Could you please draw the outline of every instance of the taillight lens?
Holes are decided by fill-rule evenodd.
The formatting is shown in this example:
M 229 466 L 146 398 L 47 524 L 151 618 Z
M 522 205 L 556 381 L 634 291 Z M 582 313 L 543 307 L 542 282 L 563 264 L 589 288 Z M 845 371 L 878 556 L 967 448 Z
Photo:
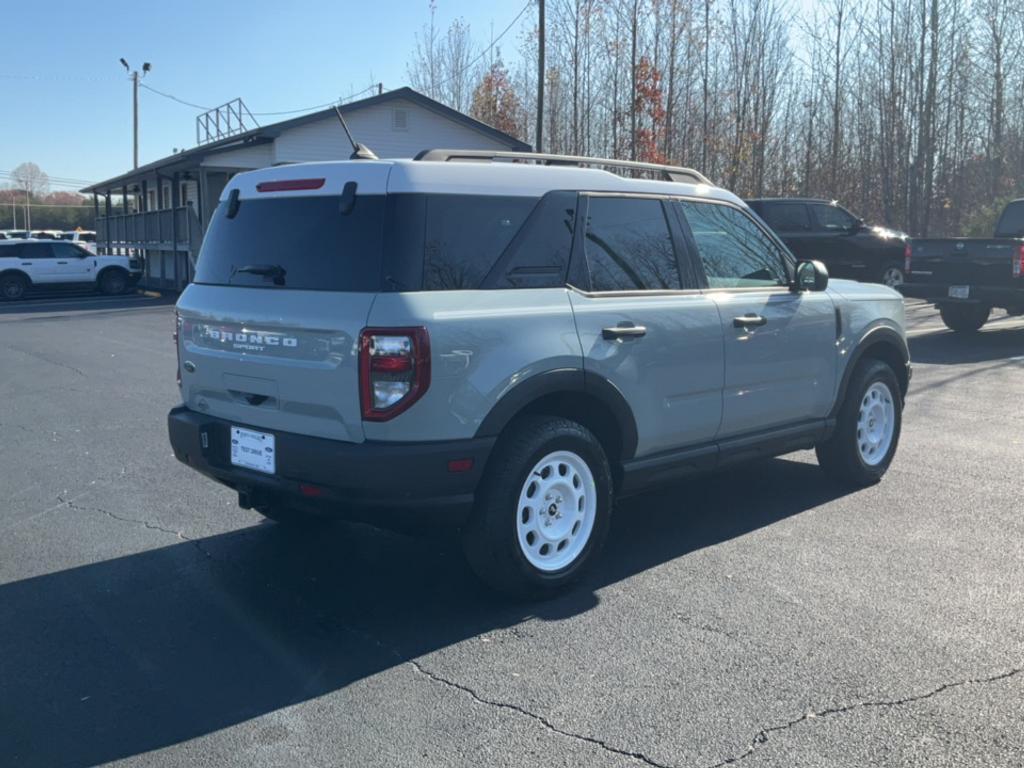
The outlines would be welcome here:
M 905 275 L 909 275 L 912 270 L 912 251 L 910 242 L 905 243 L 904 256 L 904 271 Z
M 1024 275 L 1024 244 L 1019 246 L 1018 258 L 1015 260 L 1013 268 L 1013 276 L 1018 278 Z
M 407 409 L 425 393 L 430 383 L 430 356 L 429 337 L 425 327 L 411 328 L 368 328 L 361 331 L 359 344 L 360 392 L 363 420 L 384 421 L 393 418 Z

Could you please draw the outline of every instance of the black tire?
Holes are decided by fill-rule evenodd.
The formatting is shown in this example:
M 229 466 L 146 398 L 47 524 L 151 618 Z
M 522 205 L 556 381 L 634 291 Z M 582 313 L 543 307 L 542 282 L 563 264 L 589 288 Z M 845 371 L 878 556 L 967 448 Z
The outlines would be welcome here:
M 27 279 L 22 275 L 18 273 L 7 273 L 0 276 L 0 300 L 17 300 L 23 298 L 27 289 L 29 284 Z
M 106 295 L 119 295 L 125 293 L 128 287 L 128 275 L 123 269 L 113 268 L 104 271 L 99 278 L 98 285 L 100 292 Z
M 951 330 L 955 332 L 976 332 L 988 321 L 992 308 L 983 304 L 940 304 L 939 309 L 941 318 L 944 324 Z
M 903 285 L 905 281 L 903 266 L 897 263 L 889 263 L 884 266 L 879 276 L 879 282 L 889 287 L 896 288 Z
M 847 389 L 845 398 L 840 408 L 835 429 L 828 440 L 815 446 L 819 465 L 828 475 L 844 484 L 861 487 L 877 483 L 886 472 L 896 452 L 901 431 L 903 404 L 901 390 L 895 373 L 889 365 L 877 359 L 868 359 L 860 362 L 852 374 Z M 869 389 L 876 383 L 884 384 L 888 390 L 893 408 L 893 430 L 890 442 L 884 454 L 880 458 L 869 463 L 862 456 L 860 446 L 862 439 L 858 423 L 862 407 Z
M 501 437 L 481 482 L 472 521 L 463 534 L 463 549 L 470 566 L 484 582 L 499 591 L 516 598 L 533 599 L 553 596 L 575 582 L 596 558 L 603 547 L 610 523 L 613 500 L 613 483 L 607 457 L 599 441 L 588 429 L 573 421 L 559 417 L 531 416 L 516 420 Z M 584 463 L 594 480 L 594 515 L 589 537 L 578 545 L 582 548 L 571 562 L 557 570 L 544 570 L 529 562 L 520 543 L 520 522 L 535 514 L 542 518 L 557 513 L 556 526 L 560 525 L 562 496 L 546 510 L 528 513 L 519 509 L 519 495 L 527 492 L 527 480 L 538 463 L 554 452 L 571 452 Z M 571 506 L 564 504 L 568 522 L 573 520 Z M 575 535 L 578 523 L 574 523 L 567 540 Z M 539 500 L 542 508 L 548 502 Z M 555 546 L 561 552 L 560 543 Z

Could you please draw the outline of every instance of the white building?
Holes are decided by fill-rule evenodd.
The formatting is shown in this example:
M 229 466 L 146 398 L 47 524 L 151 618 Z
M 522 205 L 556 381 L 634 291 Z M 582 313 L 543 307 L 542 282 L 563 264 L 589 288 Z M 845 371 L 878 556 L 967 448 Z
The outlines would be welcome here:
M 143 286 L 180 291 L 191 278 L 194 262 L 206 227 L 227 182 L 235 173 L 275 165 L 299 162 L 348 159 L 353 151 L 333 107 L 329 109 L 246 131 L 180 152 L 81 190 L 93 194 L 97 218 L 97 245 L 101 253 L 131 250 L 145 255 Z M 445 148 L 530 151 L 530 147 L 522 141 L 433 100 L 407 87 L 343 105 L 340 109 L 356 141 L 366 145 L 380 158 L 413 157 L 424 149 Z

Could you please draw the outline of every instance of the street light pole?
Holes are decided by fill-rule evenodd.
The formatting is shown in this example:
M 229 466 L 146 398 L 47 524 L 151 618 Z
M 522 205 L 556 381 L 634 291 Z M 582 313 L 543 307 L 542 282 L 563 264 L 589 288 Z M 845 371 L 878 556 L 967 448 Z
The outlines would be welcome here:
M 121 57 L 120 62 L 129 73 L 132 81 L 133 103 L 133 169 L 138 169 L 138 94 L 140 75 L 139 70 L 132 70 L 125 59 Z M 151 64 L 148 62 L 144 62 L 142 68 L 142 77 L 151 70 Z

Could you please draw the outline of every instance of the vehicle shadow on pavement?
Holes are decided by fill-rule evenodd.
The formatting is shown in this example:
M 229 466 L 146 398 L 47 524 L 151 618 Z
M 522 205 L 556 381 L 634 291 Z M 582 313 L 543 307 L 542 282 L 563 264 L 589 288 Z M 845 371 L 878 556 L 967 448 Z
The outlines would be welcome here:
M 135 291 L 121 295 L 109 296 L 93 292 L 70 291 L 66 292 L 54 291 L 47 291 L 28 295 L 25 299 L 16 301 L 7 301 L 0 303 L 0 316 L 9 315 L 27 316 L 87 312 L 100 312 L 123 309 L 150 307 L 175 304 L 177 296 L 173 295 L 154 296 Z
M 540 604 L 510 604 L 481 587 L 466 568 L 454 539 L 417 540 L 356 525 L 338 525 L 314 536 L 267 523 L 0 586 L 0 762 L 16 766 L 87 766 L 137 755 L 192 739 L 343 688 L 375 674 L 459 642 L 533 620 L 559 620 L 583 613 L 599 603 L 600 589 L 703 548 L 750 533 L 844 495 L 812 464 L 776 458 L 627 500 L 618 507 L 606 553 L 583 584 L 565 596 Z
M 1024 327 L 1017 326 L 1008 328 L 996 325 L 984 328 L 978 333 L 957 333 L 943 330 L 928 334 L 912 337 L 908 340 L 912 361 L 928 364 L 951 365 L 975 363 L 1006 359 L 1024 355 Z

